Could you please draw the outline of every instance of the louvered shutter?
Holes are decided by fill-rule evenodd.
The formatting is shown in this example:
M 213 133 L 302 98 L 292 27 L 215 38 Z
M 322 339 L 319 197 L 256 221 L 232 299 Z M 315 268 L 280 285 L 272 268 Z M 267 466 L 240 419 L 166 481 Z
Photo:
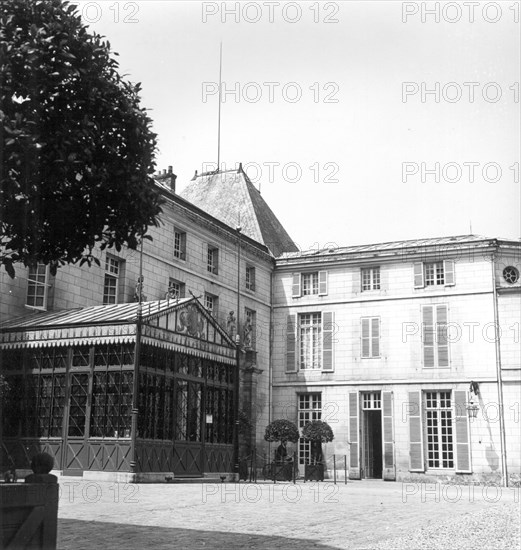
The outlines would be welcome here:
M 360 464 L 360 459 L 359 455 L 360 451 L 359 440 L 359 413 L 358 392 L 351 392 L 349 395 L 349 427 L 350 449 L 349 453 L 350 457 L 349 472 L 349 479 L 361 479 Z
M 386 480 L 392 481 L 396 480 L 396 474 L 394 454 L 393 420 L 393 394 L 389 391 L 382 391 L 383 409 L 383 459 L 383 479 Z
M 415 263 L 414 266 L 414 288 L 423 288 L 424 286 L 424 278 L 423 263 Z
M 180 234 L 180 249 L 181 247 L 180 259 L 185 260 L 186 260 L 186 233 L 184 232 Z
M 299 273 L 295 273 L 297 274 L 293 274 L 292 293 L 292 298 L 300 297 L 301 295 L 301 274 Z
M 456 465 L 456 469 L 457 473 L 472 473 L 471 462 L 470 444 L 469 431 L 469 423 L 466 407 L 466 391 L 454 391 L 455 415 Z
M 322 317 L 322 370 L 331 372 L 334 371 L 334 335 L 335 333 L 334 312 L 323 312 Z
M 320 271 L 318 272 L 319 284 L 319 295 L 327 295 L 328 291 L 328 272 L 326 271 Z
M 371 355 L 373 357 L 380 357 L 380 318 L 371 318 L 371 340 L 372 344 Z
M 422 311 L 422 329 L 423 353 L 424 367 L 428 367 L 430 368 L 434 367 L 434 306 L 423 306 Z
M 421 392 L 419 391 L 408 392 L 408 397 L 407 410 L 409 422 L 410 458 L 410 471 L 423 472 L 425 468 L 424 466 L 422 425 L 421 408 Z
M 444 272 L 445 286 L 451 286 L 455 285 L 455 272 L 454 261 L 452 260 L 444 260 L 443 264 L 444 266 Z
M 361 340 L 362 354 L 362 358 L 370 358 L 370 318 L 362 318 L 362 336 Z
M 297 372 L 297 349 L 296 326 L 296 314 L 290 314 L 287 318 L 286 348 L 286 372 Z
M 437 362 L 437 367 L 445 367 L 449 366 L 449 354 L 447 332 L 447 305 L 438 305 L 436 308 L 436 341 L 438 361 Z

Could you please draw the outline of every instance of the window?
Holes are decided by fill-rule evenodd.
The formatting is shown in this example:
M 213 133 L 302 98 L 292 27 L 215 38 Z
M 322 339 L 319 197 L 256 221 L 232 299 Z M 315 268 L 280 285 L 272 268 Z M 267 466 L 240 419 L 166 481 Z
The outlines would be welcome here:
M 245 307 L 245 321 L 243 331 L 243 344 L 245 348 L 251 349 L 255 349 L 255 340 L 256 318 L 256 312 Z
M 217 310 L 218 300 L 217 296 L 207 293 L 205 295 L 205 306 L 210 314 L 215 318 L 217 314 Z
M 422 306 L 422 320 L 423 356 L 425 368 L 440 367 L 449 367 L 449 354 L 447 332 L 448 310 L 447 305 L 442 305 L 430 306 Z
M 308 393 L 298 395 L 298 426 L 301 430 L 305 425 L 311 421 L 321 419 L 322 406 L 321 401 L 321 393 Z M 311 446 L 309 441 L 306 441 L 301 438 L 299 440 L 299 464 L 306 464 L 310 462 L 311 454 Z
M 251 291 L 255 291 L 255 268 L 247 265 L 246 270 L 246 289 Z
M 299 315 L 299 331 L 300 353 L 299 357 L 300 369 L 321 369 L 321 342 L 322 338 L 321 313 L 311 313 L 309 314 L 303 314 Z
M 171 278 L 169 282 L 168 290 L 166 295 L 166 299 L 173 299 L 178 300 L 185 297 L 185 284 Z
M 105 265 L 105 273 L 103 297 L 103 304 L 117 304 L 119 285 L 120 261 L 112 257 L 107 255 Z
M 328 275 L 327 271 L 317 271 L 319 272 L 301 273 L 297 273 L 293 274 L 292 293 L 292 297 L 295 298 L 308 295 L 319 295 L 317 296 L 327 295 L 328 291 Z
M 381 401 L 381 392 L 362 392 L 362 410 L 382 410 Z
M 209 245 L 207 253 L 207 271 L 214 274 L 218 274 L 218 249 Z
M 307 295 L 318 294 L 318 272 L 312 273 L 302 274 L 302 295 Z
M 287 317 L 286 348 L 286 373 L 295 372 L 299 369 L 304 370 L 316 370 L 320 369 L 324 372 L 334 372 L 334 347 L 337 328 L 334 321 L 334 312 L 329 311 L 320 313 L 290 314 Z
M 504 268 L 503 273 L 503 277 L 506 282 L 510 284 L 515 284 L 519 279 L 519 272 L 516 267 L 512 266 L 508 266 Z
M 376 358 L 380 357 L 380 319 L 376 317 L 361 318 L 362 329 L 361 348 L 361 358 Z
M 442 261 L 418 263 L 414 265 L 414 288 L 420 288 L 436 286 L 453 286 L 455 283 L 455 278 L 454 261 L 450 260 L 446 260 Z
M 361 284 L 362 282 L 361 290 L 364 291 L 376 290 L 380 290 L 380 267 L 374 267 L 370 268 L 363 268 L 361 271 Z
M 427 447 L 427 466 L 430 468 L 454 468 L 454 459 L 452 417 L 451 391 L 440 391 L 438 392 L 425 392 L 425 405 L 426 425 Z
M 26 306 L 32 308 L 46 310 L 47 308 L 49 281 L 49 268 L 44 264 L 39 263 L 34 266 L 29 267 Z
M 185 260 L 186 258 L 186 232 L 174 227 L 174 258 Z

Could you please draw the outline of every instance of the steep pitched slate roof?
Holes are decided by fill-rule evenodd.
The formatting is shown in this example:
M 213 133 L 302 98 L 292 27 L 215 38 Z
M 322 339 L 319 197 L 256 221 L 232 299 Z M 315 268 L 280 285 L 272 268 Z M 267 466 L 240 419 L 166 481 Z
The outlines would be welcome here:
M 184 190 L 178 194 L 186 200 L 233 228 L 241 226 L 243 234 L 266 246 L 275 257 L 285 252 L 296 252 L 298 248 L 275 215 L 240 166 L 238 170 L 233 170 L 210 172 L 195 176 Z

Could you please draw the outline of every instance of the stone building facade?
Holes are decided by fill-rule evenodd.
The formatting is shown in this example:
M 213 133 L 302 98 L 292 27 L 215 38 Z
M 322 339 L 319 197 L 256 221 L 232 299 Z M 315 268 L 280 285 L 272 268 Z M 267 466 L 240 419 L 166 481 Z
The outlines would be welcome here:
M 195 176 L 187 188 L 190 194 L 190 201 L 175 192 L 176 177 L 170 169 L 156 176 L 157 185 L 165 200 L 160 225 L 149 229 L 150 240 L 145 239 L 141 250 L 95 250 L 100 265 L 89 266 L 65 265 L 53 277 L 46 266 L 39 265 L 32 268 L 16 267 L 16 278 L 12 281 L 4 271 L 0 272 L 2 292 L 0 306 L 0 319 L 4 341 L 0 345 L 5 350 L 12 346 L 12 333 L 21 333 L 29 315 L 31 329 L 40 330 L 55 313 L 96 306 L 136 303 L 141 295 L 145 317 L 164 305 L 166 299 L 173 307 L 177 301 L 195 297 L 216 323 L 226 331 L 233 342 L 239 344 L 240 379 L 241 441 L 240 456 L 249 456 L 261 439 L 270 414 L 270 390 L 269 381 L 271 296 L 275 254 L 284 250 L 295 251 L 296 247 L 242 169 Z M 64 394 L 59 405 L 65 412 L 70 405 L 70 396 Z M 203 204 L 209 188 L 216 190 L 210 204 Z M 211 415 L 200 413 L 200 423 L 212 422 Z M 209 473 L 207 468 L 193 466 L 191 473 Z M 229 472 L 232 465 L 220 465 Z M 203 424 L 199 434 L 207 433 Z M 0 350 L 0 360 L 6 354 Z
M 350 478 L 398 479 L 455 478 L 501 481 L 506 475 L 519 481 L 520 455 L 519 404 L 521 400 L 519 337 L 521 283 L 520 242 L 465 236 L 448 238 L 397 242 L 281 255 L 277 260 L 274 287 L 273 415 L 303 424 L 312 419 L 326 420 L 334 430 L 335 440 L 325 446 L 331 469 L 333 453 L 341 465 L 346 455 Z M 298 450 L 301 465 L 308 460 L 309 446 L 301 440 Z

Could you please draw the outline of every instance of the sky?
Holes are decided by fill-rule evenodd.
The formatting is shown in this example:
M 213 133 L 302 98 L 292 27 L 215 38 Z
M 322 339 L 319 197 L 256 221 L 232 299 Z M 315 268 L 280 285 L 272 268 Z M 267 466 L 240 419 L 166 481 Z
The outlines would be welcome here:
M 148 108 L 159 143 L 157 169 L 173 168 L 180 192 L 197 171 L 213 170 L 217 167 L 220 43 L 222 48 L 220 168 L 233 169 L 240 163 L 300 249 L 362 244 L 473 233 L 489 237 L 519 238 L 521 234 L 520 202 L 520 39 L 519 2 L 395 2 L 391 1 L 289 2 L 107 1 L 77 2 L 82 18 L 91 30 L 106 36 L 113 50 L 119 54 L 120 72 L 142 85 L 142 105 Z

